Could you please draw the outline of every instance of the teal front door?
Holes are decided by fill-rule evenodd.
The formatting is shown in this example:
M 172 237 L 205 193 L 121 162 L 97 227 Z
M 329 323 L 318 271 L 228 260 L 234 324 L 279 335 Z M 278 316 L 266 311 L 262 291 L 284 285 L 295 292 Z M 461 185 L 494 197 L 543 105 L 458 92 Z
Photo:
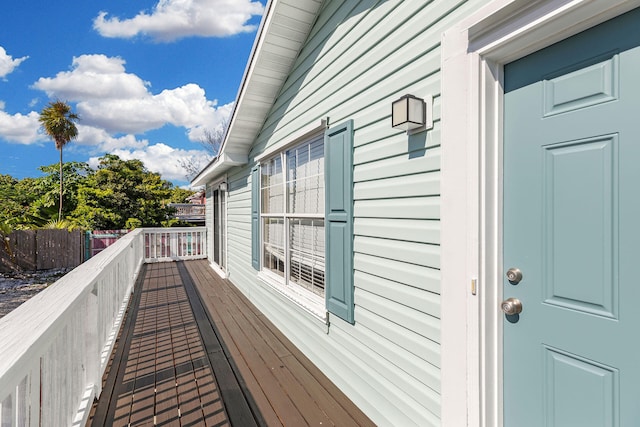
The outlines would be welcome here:
M 505 66 L 503 181 L 503 251 L 505 308 L 515 314 L 504 315 L 503 369 L 504 425 L 508 427 L 577 427 L 640 426 L 640 46 L 640 9 L 635 10 Z M 511 282 L 505 275 L 511 268 Z

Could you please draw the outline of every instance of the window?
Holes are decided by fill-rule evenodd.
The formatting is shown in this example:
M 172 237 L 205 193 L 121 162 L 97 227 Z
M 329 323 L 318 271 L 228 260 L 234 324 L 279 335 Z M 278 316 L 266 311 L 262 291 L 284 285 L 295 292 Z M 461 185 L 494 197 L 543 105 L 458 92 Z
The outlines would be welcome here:
M 260 186 L 261 202 L 260 217 L 262 233 L 262 269 L 278 277 L 285 286 L 294 286 L 324 297 L 325 281 L 325 240 L 324 217 L 325 206 L 324 171 L 324 137 L 320 136 L 282 152 L 262 163 L 260 170 Z
M 349 120 L 324 131 L 324 135 L 311 136 L 306 142 L 296 145 L 283 145 L 281 151 L 265 154 L 259 159 L 260 165 L 251 169 L 251 264 L 267 281 L 278 286 L 285 294 L 310 311 L 324 318 L 327 311 L 350 323 L 355 324 L 353 245 L 353 122 Z M 314 135 L 309 131 L 303 135 Z

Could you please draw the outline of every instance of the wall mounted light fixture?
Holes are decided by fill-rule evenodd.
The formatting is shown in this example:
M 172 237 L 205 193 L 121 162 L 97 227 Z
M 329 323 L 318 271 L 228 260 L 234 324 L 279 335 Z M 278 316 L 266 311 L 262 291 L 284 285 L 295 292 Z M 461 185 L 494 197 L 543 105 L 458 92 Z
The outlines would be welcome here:
M 392 127 L 405 130 L 409 135 L 429 129 L 433 127 L 432 120 L 432 97 L 428 96 L 426 100 L 407 94 L 392 103 Z

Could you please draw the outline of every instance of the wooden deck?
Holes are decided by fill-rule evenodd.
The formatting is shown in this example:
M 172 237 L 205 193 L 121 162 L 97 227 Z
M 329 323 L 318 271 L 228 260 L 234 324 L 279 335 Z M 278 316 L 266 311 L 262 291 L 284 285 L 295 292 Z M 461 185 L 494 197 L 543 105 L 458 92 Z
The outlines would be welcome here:
M 196 261 L 145 264 L 114 354 L 111 368 L 105 380 L 104 389 L 90 422 L 93 426 L 114 425 L 248 426 L 255 425 L 284 426 L 325 425 L 347 426 L 374 425 L 371 421 L 341 392 L 229 282 L 219 278 L 204 260 Z

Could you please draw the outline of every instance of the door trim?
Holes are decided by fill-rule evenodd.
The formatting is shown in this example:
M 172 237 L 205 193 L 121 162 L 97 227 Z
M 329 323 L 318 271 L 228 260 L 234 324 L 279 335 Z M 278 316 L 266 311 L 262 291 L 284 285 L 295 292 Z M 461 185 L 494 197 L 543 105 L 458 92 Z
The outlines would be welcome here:
M 225 256 L 228 252 L 228 211 L 227 206 L 229 199 L 228 195 L 229 191 L 228 186 L 228 176 L 225 174 L 214 181 L 206 185 L 206 191 L 210 192 L 211 198 L 210 204 L 208 200 L 205 205 L 209 205 L 211 209 L 206 208 L 205 215 L 211 215 L 210 219 L 211 229 L 207 228 L 208 238 L 207 242 L 209 254 L 209 265 L 221 278 L 225 279 L 229 277 L 228 257 L 227 256 L 222 260 L 223 268 L 215 262 L 213 252 L 215 244 L 215 224 L 214 217 L 215 213 L 213 195 L 217 191 L 219 204 L 223 198 L 225 207 L 224 212 L 220 212 L 223 218 L 224 228 L 224 240 L 223 244 L 226 249 Z M 227 183 L 225 191 L 220 189 L 222 183 Z
M 442 425 L 502 426 L 502 317 L 497 304 L 502 298 L 502 133 L 503 65 L 640 6 L 640 0 L 494 0 L 442 35 L 442 179 L 441 183 L 442 299 Z

